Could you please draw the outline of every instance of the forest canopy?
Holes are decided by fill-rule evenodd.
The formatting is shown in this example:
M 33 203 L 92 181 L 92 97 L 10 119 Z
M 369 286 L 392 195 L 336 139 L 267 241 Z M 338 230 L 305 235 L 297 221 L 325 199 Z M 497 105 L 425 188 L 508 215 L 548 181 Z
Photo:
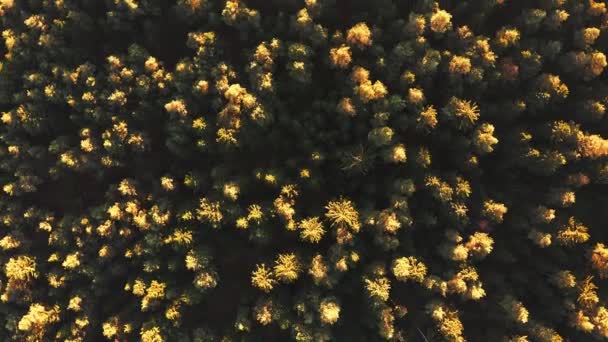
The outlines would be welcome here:
M 0 0 L 0 341 L 132 341 L 153 342 L 322 341 L 521 342 L 600 341 L 608 339 L 608 119 L 608 60 L 608 2 L 601 0 L 65 0 Z

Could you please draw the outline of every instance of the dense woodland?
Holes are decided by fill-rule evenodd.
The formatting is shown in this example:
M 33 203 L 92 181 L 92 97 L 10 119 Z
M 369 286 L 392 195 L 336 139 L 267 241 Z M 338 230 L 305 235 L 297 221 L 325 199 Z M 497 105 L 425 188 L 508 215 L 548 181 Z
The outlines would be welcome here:
M 608 339 L 608 71 L 608 2 L 593 0 L 123 0 L 0 0 L 0 341 L 128 341 L 157 342 L 320 341 L 521 342 L 600 341 Z

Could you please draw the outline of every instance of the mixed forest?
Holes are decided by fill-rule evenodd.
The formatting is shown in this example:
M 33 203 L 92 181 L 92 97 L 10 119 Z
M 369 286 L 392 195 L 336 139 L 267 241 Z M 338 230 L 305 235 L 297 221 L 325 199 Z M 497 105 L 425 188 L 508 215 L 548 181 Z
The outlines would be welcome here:
M 608 61 L 608 2 L 599 0 L 0 0 L 0 341 L 227 342 L 254 341 L 572 342 L 608 340 Z

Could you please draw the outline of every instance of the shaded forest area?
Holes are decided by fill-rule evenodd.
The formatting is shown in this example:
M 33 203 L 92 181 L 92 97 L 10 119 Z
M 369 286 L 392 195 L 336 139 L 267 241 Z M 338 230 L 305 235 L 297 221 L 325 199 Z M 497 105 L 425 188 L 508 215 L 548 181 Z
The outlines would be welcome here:
M 0 340 L 13 341 L 383 341 L 599 341 L 608 338 L 608 309 L 603 304 L 608 293 L 608 237 L 604 229 L 608 215 L 608 145 L 606 61 L 608 14 L 606 1 L 550 0 L 521 1 L 501 0 L 438 1 L 358 0 L 0 0 L 0 187 Z

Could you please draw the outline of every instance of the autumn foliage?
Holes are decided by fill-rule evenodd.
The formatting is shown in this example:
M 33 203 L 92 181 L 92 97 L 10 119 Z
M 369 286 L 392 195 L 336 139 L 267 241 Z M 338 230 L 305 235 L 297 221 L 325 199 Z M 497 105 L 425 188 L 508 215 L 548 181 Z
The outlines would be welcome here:
M 407 0 L 0 0 L 0 341 L 140 341 L 144 342 L 281 341 L 599 341 L 608 339 L 608 119 L 605 112 L 608 105 L 608 3 L 596 0 Z

